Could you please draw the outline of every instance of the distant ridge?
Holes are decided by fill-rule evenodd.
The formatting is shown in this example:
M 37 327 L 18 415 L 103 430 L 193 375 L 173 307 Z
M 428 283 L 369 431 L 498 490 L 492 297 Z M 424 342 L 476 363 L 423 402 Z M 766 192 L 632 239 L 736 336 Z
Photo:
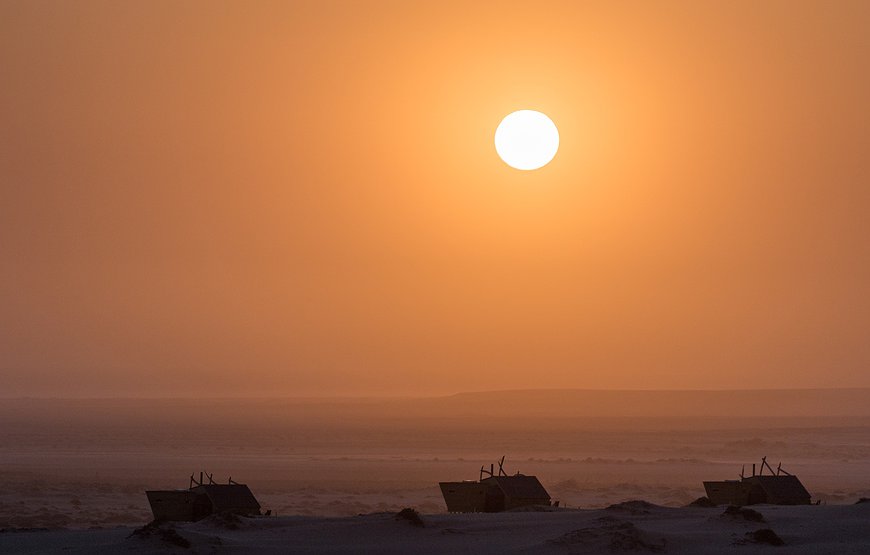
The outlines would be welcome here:
M 786 391 L 863 391 L 870 392 L 870 387 L 805 387 L 753 388 L 716 388 L 710 389 L 700 388 L 654 389 L 632 388 L 552 388 L 515 388 L 460 391 L 452 394 L 442 395 L 446 397 L 461 395 L 487 393 L 529 393 L 552 392 L 564 393 L 581 392 L 628 392 L 661 393 L 708 392 L 712 393 L 741 392 Z
M 441 397 L 367 398 L 274 398 L 60 399 L 0 399 L 0 423 L 13 428 L 39 422 L 86 422 L 93 425 L 107 425 L 128 417 L 155 427 L 182 422 L 205 425 L 222 417 L 236 423 L 255 421 L 263 427 L 290 422 L 300 425 L 363 427 L 376 423 L 415 428 L 449 425 L 466 429 L 488 429 L 494 426 L 534 429 L 540 426 L 600 427 L 606 421 L 617 426 L 697 426 L 720 427 L 746 424 L 752 426 L 802 426 L 821 427 L 834 424 L 867 426 L 870 422 L 870 388 L 836 389 L 714 390 L 564 390 L 546 389 L 464 392 Z M 657 424 L 662 418 L 670 422 Z

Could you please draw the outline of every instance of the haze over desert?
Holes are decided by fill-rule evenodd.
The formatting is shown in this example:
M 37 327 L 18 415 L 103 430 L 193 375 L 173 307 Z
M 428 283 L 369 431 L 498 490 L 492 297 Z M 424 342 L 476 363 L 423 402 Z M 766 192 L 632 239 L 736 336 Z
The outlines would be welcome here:
M 870 180 L 870 3 L 862 1 L 493 1 L 307 0 L 209 1 L 0 0 L 0 553 L 753 553 L 775 549 L 798 554 L 870 552 L 870 342 Z

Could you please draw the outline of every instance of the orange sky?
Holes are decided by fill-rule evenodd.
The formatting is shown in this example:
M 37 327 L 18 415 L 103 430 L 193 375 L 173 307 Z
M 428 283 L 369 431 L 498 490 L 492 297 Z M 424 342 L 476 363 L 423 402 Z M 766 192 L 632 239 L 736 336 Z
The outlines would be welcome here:
M 870 386 L 870 226 L 870 2 L 329 2 L 38 2 L 0 2 L 0 373 L 3 395 L 310 395 L 429 394 L 504 388 L 717 388 Z M 510 169 L 495 154 L 492 134 L 503 115 L 523 107 L 546 112 L 561 130 L 561 148 L 551 165 L 531 173 Z

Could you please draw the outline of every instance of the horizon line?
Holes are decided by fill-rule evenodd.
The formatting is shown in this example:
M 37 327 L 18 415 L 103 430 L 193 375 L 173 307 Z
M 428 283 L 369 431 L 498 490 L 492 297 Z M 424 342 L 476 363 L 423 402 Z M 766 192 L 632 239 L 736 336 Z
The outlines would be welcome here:
M 91 400 L 95 401 L 118 400 L 188 400 L 192 399 L 222 401 L 227 400 L 309 400 L 313 401 L 338 400 L 391 400 L 414 399 L 444 399 L 464 395 L 504 393 L 546 393 L 563 392 L 633 393 L 737 393 L 760 392 L 798 392 L 821 391 L 855 391 L 870 390 L 870 386 L 844 387 L 736 388 L 704 389 L 639 389 L 617 388 L 610 389 L 596 388 L 526 388 L 458 391 L 453 393 L 421 395 L 407 394 L 364 394 L 358 395 L 346 394 L 324 395 L 260 395 L 254 394 L 232 395 L 197 395 L 193 394 L 161 396 L 145 395 L 82 396 L 34 395 L 0 396 L 0 401 L 29 400 L 74 400 L 78 401 Z

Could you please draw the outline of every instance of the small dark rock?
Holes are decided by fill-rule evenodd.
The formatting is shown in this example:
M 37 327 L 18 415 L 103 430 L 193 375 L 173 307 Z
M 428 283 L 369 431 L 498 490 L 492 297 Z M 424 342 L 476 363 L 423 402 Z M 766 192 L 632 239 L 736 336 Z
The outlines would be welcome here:
M 857 504 L 870 503 L 870 498 L 862 497 L 854 504 Z
M 405 520 L 414 526 L 419 527 L 425 527 L 425 524 L 420 515 L 415 509 L 411 508 L 404 508 L 395 515 L 396 520 Z
M 746 535 L 752 542 L 762 544 L 767 544 L 775 546 L 781 546 L 786 544 L 773 530 L 768 528 L 769 529 L 760 529 L 753 532 L 748 532 Z
M 656 506 L 646 501 L 640 500 L 632 500 L 615 504 L 608 506 L 605 510 L 622 512 L 634 515 L 650 514 L 652 509 L 656 509 Z
M 741 518 L 748 521 L 755 522 L 766 522 L 764 516 L 760 513 L 752 509 L 742 507 L 728 506 L 721 516 L 736 518 Z
M 716 504 L 711 501 L 708 497 L 702 496 L 693 501 L 686 506 L 689 507 L 694 507 L 711 508 L 716 507 Z
M 156 537 L 162 541 L 185 549 L 191 547 L 190 541 L 183 537 L 173 527 L 165 528 L 162 521 L 155 520 L 133 531 L 127 538 L 137 537 L 141 539 L 147 539 L 152 537 Z
M 139 528 L 135 529 L 127 538 L 136 537 L 145 538 L 150 536 L 154 534 L 159 528 L 162 522 L 157 520 L 152 520 L 152 521 Z

